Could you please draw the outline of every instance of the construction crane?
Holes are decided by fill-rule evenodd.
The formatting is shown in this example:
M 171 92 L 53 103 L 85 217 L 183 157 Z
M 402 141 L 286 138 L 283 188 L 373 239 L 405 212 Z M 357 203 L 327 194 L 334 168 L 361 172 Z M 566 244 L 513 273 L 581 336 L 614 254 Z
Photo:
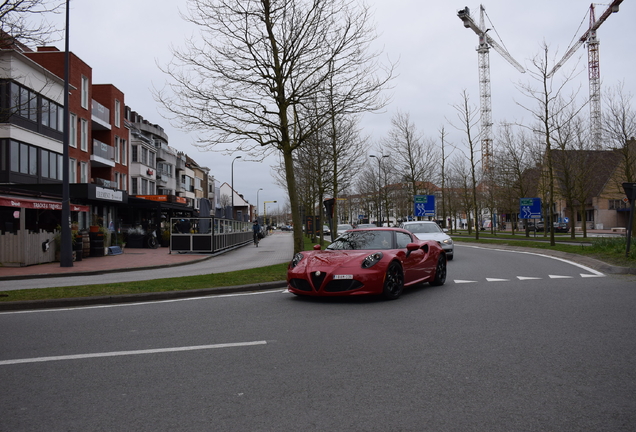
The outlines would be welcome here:
M 486 171 L 488 169 L 491 155 L 492 129 L 491 94 L 489 57 L 489 50 L 491 47 L 519 71 L 524 74 L 525 70 L 510 54 L 507 50 L 492 39 L 487 33 L 490 29 L 486 28 L 484 20 L 485 8 L 480 4 L 480 23 L 478 26 L 470 15 L 470 9 L 467 7 L 457 12 L 458 17 L 462 20 L 464 27 L 472 29 L 479 36 L 479 44 L 477 48 L 478 56 L 479 79 L 480 85 L 480 105 L 482 165 Z
M 602 137 L 601 110 L 600 81 L 599 41 L 597 38 L 596 31 L 601 25 L 611 14 L 619 11 L 619 6 L 623 0 L 614 0 L 598 19 L 595 18 L 595 5 L 591 3 L 589 13 L 589 28 L 565 54 L 562 58 L 547 75 L 548 79 L 585 43 L 587 43 L 588 53 L 589 98 L 590 108 L 590 127 L 592 138 L 592 142 L 595 148 L 600 149 Z

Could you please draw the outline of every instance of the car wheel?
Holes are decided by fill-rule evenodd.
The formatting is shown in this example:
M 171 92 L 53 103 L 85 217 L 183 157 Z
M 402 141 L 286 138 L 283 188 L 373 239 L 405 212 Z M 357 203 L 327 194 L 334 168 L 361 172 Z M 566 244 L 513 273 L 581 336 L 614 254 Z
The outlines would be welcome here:
M 434 279 L 430 281 L 430 284 L 434 286 L 440 286 L 444 284 L 446 279 L 447 269 L 447 264 L 445 255 L 441 254 L 439 258 L 436 266 Z
M 398 298 L 401 294 L 403 290 L 404 284 L 404 277 L 402 269 L 398 262 L 392 262 L 389 266 L 385 278 L 384 286 L 383 291 L 383 295 L 386 299 L 393 300 Z

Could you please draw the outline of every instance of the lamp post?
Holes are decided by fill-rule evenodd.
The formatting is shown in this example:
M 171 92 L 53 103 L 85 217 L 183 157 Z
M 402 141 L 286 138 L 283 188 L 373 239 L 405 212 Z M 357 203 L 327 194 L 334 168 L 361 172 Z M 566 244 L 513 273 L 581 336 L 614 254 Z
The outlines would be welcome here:
M 64 71 L 64 103 L 63 120 L 64 124 L 63 135 L 63 169 L 61 226 L 60 267 L 73 267 L 72 250 L 72 241 L 70 223 L 71 216 L 70 211 L 70 203 L 69 148 L 69 102 L 69 44 L 69 12 L 70 0 L 66 0 L 65 42 Z
M 259 200 L 259 194 L 260 190 L 263 190 L 263 188 L 259 188 L 257 191 L 257 201 L 256 212 L 256 216 L 258 216 Z
M 264 215 L 263 219 L 263 223 L 266 224 L 266 204 L 269 203 L 277 203 L 277 201 L 275 200 L 273 201 L 264 201 L 264 211 L 263 215 Z
M 370 155 L 370 157 L 376 158 L 378 162 L 379 170 L 379 175 L 378 179 L 379 185 L 379 193 L 378 197 L 379 197 L 378 218 L 378 226 L 382 226 L 381 204 L 381 158 L 386 158 L 390 156 L 388 155 L 384 155 L 378 156 L 374 155 Z
M 235 160 L 240 158 L 243 156 L 236 156 L 233 160 L 231 166 L 231 190 L 232 188 L 231 195 L 231 219 L 233 220 L 235 219 L 234 212 L 234 190 L 233 175 L 234 171 L 233 168 Z

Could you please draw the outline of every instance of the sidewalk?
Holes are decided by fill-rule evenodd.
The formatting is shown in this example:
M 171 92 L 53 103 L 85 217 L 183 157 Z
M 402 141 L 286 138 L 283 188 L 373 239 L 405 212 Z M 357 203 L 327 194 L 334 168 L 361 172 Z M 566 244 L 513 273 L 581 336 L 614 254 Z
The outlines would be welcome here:
M 226 255 L 235 254 L 240 256 L 233 257 L 233 261 L 245 263 L 241 268 L 254 268 L 289 261 L 293 254 L 293 241 L 290 233 L 277 232 L 263 239 L 260 248 L 256 248 L 250 243 L 244 246 L 215 254 L 189 253 L 170 252 L 169 248 L 161 247 L 156 249 L 140 248 L 126 248 L 123 254 L 100 257 L 91 257 L 73 262 L 73 267 L 60 267 L 60 263 L 56 262 L 24 267 L 0 267 L 0 280 L 9 280 L 62 277 L 122 272 L 187 265 L 207 260 L 211 260 L 208 267 L 211 273 L 222 271 L 232 271 L 228 266 Z

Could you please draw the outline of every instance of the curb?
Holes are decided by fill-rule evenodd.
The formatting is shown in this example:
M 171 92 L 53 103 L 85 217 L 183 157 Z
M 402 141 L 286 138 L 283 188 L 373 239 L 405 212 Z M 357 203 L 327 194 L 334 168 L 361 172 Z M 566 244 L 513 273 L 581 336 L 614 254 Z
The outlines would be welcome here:
M 171 300 L 226 294 L 259 291 L 263 291 L 287 287 L 287 281 L 276 281 L 264 283 L 224 287 L 211 288 L 195 290 L 171 291 L 152 293 L 91 297 L 60 299 L 6 302 L 0 302 L 0 311 L 20 311 L 49 309 L 68 308 L 84 306 L 104 306 L 118 304 Z

